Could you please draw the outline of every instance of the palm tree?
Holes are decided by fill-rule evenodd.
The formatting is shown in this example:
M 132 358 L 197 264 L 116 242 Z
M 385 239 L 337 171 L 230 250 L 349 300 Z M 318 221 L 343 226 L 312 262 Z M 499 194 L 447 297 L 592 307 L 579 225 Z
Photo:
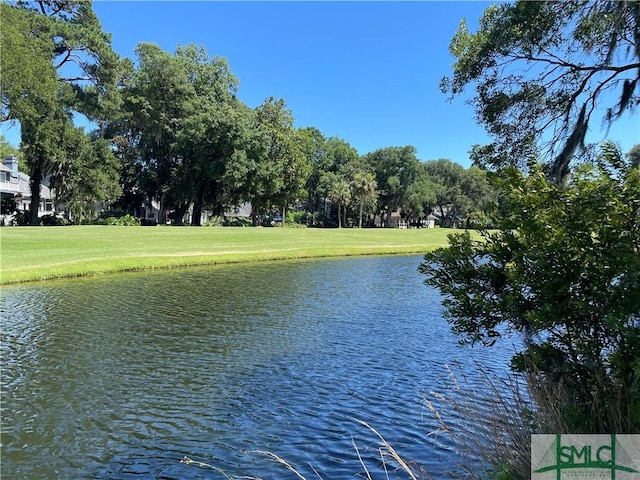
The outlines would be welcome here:
M 332 202 L 336 203 L 338 210 L 338 227 L 342 229 L 341 207 L 344 207 L 345 219 L 346 223 L 346 205 L 350 202 L 351 198 L 351 192 L 350 188 L 349 183 L 342 179 L 337 179 L 331 186 L 329 192 L 329 197 Z
M 359 224 L 359 228 L 362 228 L 363 206 L 366 199 L 375 195 L 377 187 L 377 183 L 373 174 L 368 172 L 359 172 L 354 175 L 354 179 L 352 183 L 354 193 L 359 197 L 360 201 Z

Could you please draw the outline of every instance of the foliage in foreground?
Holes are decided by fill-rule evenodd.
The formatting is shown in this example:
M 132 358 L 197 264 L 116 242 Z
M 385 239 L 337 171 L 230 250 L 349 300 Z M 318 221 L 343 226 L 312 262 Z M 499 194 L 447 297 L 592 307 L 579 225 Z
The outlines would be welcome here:
M 481 479 L 530 479 L 530 448 L 532 423 L 544 424 L 553 429 L 557 426 L 548 424 L 548 419 L 538 416 L 527 393 L 522 377 L 518 375 L 510 375 L 505 378 L 500 378 L 480 365 L 473 365 L 484 373 L 481 381 L 474 384 L 465 376 L 465 367 L 457 364 L 447 367 L 449 374 L 449 382 L 444 382 L 444 391 L 430 392 L 424 401 L 438 423 L 438 428 L 429 434 L 435 438 L 446 437 L 453 445 L 460 461 L 450 473 L 450 478 Z
M 376 438 L 375 455 L 373 462 L 364 459 L 356 442 L 352 439 L 354 450 L 363 469 L 363 473 L 353 475 L 372 480 L 377 477 L 373 471 L 384 472 L 384 478 L 389 479 L 390 472 L 394 473 L 394 478 L 399 479 L 418 480 L 422 478 L 432 478 L 426 473 L 407 462 L 381 434 L 372 426 L 361 420 L 353 419 L 355 423 L 368 429 Z M 285 459 L 270 451 L 256 450 L 250 453 L 259 454 L 282 466 L 284 471 L 288 471 L 301 480 L 307 480 L 302 470 Z M 228 480 L 239 478 L 250 480 L 266 480 L 261 477 L 247 476 L 233 477 L 224 472 L 221 468 L 206 462 L 195 460 L 185 455 L 178 463 L 200 468 L 214 470 Z M 311 465 L 307 465 L 313 473 L 313 477 L 323 480 L 324 476 Z
M 425 283 L 439 289 L 445 296 L 446 315 L 463 343 L 493 345 L 500 337 L 516 334 L 524 339 L 523 349 L 512 358 L 513 368 L 530 375 L 532 392 L 544 394 L 554 388 L 555 404 L 540 402 L 539 408 L 560 411 L 568 431 L 575 433 L 640 432 L 640 264 L 640 164 L 636 155 L 638 147 L 625 160 L 613 144 L 604 145 L 598 164 L 581 166 L 568 187 L 550 184 L 540 168 L 527 177 L 515 170 L 507 171 L 501 183 L 504 213 L 498 232 L 484 234 L 484 241 L 475 241 L 466 233 L 451 235 L 449 247 L 426 254 L 419 271 L 427 276 Z

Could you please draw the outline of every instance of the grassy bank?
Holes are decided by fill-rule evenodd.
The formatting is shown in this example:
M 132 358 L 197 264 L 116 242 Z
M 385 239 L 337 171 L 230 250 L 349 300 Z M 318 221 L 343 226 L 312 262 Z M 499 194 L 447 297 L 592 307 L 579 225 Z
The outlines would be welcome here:
M 0 229 L 0 284 L 7 284 L 64 277 L 149 269 L 238 262 L 343 256 L 422 253 L 447 244 L 448 229 L 422 229 L 418 230 L 380 229 L 215 228 L 169 227 L 73 226 L 69 227 L 8 227 Z

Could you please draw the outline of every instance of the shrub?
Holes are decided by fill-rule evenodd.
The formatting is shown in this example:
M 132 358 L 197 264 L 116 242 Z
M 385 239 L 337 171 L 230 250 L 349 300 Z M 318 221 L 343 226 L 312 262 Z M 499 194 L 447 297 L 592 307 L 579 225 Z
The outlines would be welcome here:
M 286 215 L 286 224 L 289 225 L 297 224 L 306 226 L 308 224 L 311 217 L 311 213 L 304 211 L 297 211 L 295 212 L 288 212 Z
M 43 226 L 62 226 L 69 225 L 71 222 L 67 219 L 61 216 L 56 215 L 52 214 L 49 214 L 44 216 L 40 217 L 40 224 Z
M 426 283 L 439 289 L 444 296 L 445 314 L 463 343 L 492 345 L 503 336 L 515 333 L 523 338 L 523 347 L 512 359 L 512 368 L 527 375 L 532 397 L 539 399 L 537 405 L 543 416 L 552 417 L 561 404 L 562 420 L 572 433 L 640 432 L 640 295 L 640 216 L 640 166 L 624 159 L 615 146 L 605 145 L 596 165 L 584 165 L 577 169 L 569 186 L 549 184 L 542 169 L 533 169 L 527 177 L 514 170 L 505 171 L 501 184 L 508 214 L 501 218 L 499 232 L 485 233 L 483 241 L 472 240 L 468 232 L 449 236 L 450 246 L 427 254 L 419 270 L 427 276 Z M 543 401 L 551 393 L 551 401 Z
M 211 217 L 201 226 L 205 227 L 219 227 L 223 225 L 223 221 L 221 217 L 215 216 L 217 217 Z
M 96 223 L 101 225 L 120 226 L 140 226 L 141 224 L 139 219 L 128 214 L 123 215 L 125 216 L 115 217 L 110 217 L 99 219 Z
M 233 218 L 229 219 L 225 218 L 222 224 L 223 226 L 228 227 L 245 227 L 252 226 L 251 220 L 250 219 L 238 218 Z

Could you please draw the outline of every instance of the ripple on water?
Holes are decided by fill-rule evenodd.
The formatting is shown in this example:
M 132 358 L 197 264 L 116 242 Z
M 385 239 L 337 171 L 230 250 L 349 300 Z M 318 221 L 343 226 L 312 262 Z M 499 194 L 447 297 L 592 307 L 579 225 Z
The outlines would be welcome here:
M 437 477 L 455 457 L 450 441 L 444 435 L 428 436 L 439 427 L 422 398 L 432 391 L 451 392 L 445 364 L 461 361 L 472 387 L 483 383 L 470 358 L 501 372 L 509 355 L 481 355 L 460 348 L 441 317 L 440 297 L 424 286 L 416 271 L 420 257 L 381 257 L 330 261 L 232 266 L 75 279 L 3 290 L 0 306 L 3 317 L 2 353 L 3 449 L 2 475 L 8 478 L 176 478 L 185 479 L 210 478 L 213 471 L 179 463 L 183 455 L 217 466 L 230 475 L 257 475 L 267 478 L 284 478 L 285 469 L 257 451 L 268 450 L 295 464 L 311 478 L 310 464 L 327 478 L 350 478 L 362 470 L 353 443 L 370 469 L 381 468 L 376 435 L 355 420 L 365 421 L 380 431 L 391 444 Z

